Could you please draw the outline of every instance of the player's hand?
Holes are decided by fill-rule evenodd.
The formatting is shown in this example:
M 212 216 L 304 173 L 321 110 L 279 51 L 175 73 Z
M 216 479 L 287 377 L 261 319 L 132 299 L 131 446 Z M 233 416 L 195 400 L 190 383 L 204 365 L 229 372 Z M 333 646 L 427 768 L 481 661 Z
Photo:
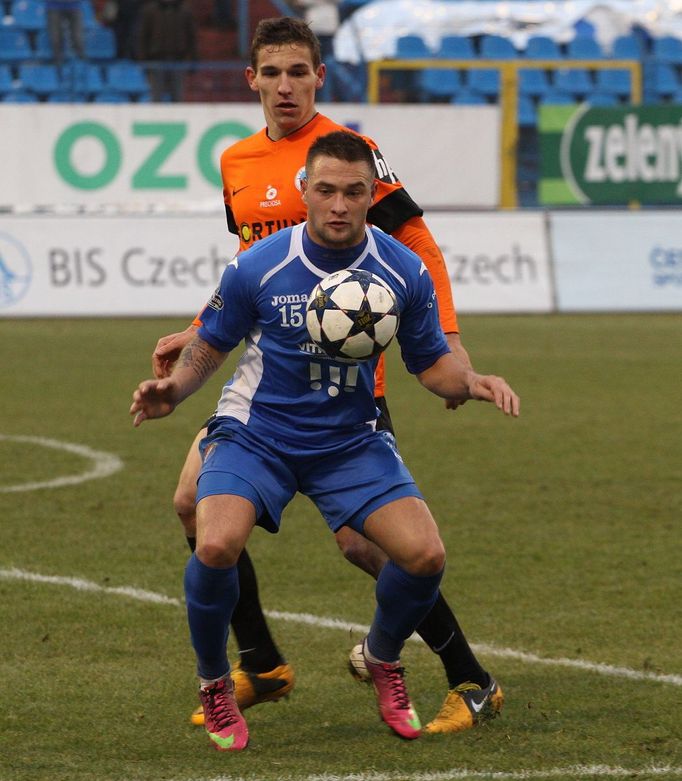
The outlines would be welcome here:
M 144 420 L 164 417 L 172 413 L 176 406 L 175 395 L 175 385 L 170 379 L 142 381 L 133 393 L 133 401 L 130 408 L 130 414 L 134 415 L 133 426 L 138 427 Z
M 473 399 L 492 402 L 506 415 L 518 417 L 520 410 L 520 398 L 503 378 L 493 375 L 482 375 L 474 374 L 469 385 L 470 394 Z
M 152 355 L 152 367 L 154 375 L 157 379 L 162 379 L 168 377 L 171 373 L 174 365 L 183 349 L 191 340 L 196 332 L 196 326 L 192 325 L 183 331 L 165 336 L 159 339 Z

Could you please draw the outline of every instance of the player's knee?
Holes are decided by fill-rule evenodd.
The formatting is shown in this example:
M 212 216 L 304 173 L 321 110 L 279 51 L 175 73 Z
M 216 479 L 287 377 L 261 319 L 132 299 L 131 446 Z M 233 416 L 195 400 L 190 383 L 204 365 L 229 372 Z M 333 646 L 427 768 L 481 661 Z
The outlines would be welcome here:
M 437 574 L 442 571 L 445 565 L 446 556 L 444 547 L 440 539 L 436 539 L 421 546 L 419 550 L 415 552 L 409 563 L 405 568 L 409 572 L 414 575 L 422 577 L 432 576 Z
M 202 563 L 209 567 L 222 568 L 231 567 L 236 565 L 240 551 L 236 551 L 230 546 L 219 540 L 212 540 L 208 539 L 197 544 L 196 554 Z

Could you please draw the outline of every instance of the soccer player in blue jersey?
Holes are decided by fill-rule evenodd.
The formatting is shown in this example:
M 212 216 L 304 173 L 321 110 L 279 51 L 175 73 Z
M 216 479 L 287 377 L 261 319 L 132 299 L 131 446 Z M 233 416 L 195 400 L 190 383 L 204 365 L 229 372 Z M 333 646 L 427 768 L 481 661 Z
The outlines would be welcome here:
M 362 649 L 375 690 L 381 717 L 401 738 L 414 739 L 420 735 L 420 722 L 409 700 L 399 659 L 402 646 L 435 602 L 446 557 L 436 524 L 388 433 L 376 431 L 377 411 L 373 396 L 375 360 L 354 365 L 328 357 L 312 344 L 302 319 L 292 315 L 318 281 L 337 269 L 362 268 L 380 276 L 395 292 L 402 315 L 397 336 L 405 365 L 429 391 L 448 399 L 491 401 L 507 415 L 518 416 L 519 398 L 502 377 L 479 375 L 453 357 L 439 324 L 433 284 L 421 260 L 395 239 L 365 224 L 375 188 L 372 151 L 362 138 L 342 130 L 318 138 L 308 152 L 303 194 L 308 210 L 308 222 L 266 238 L 230 263 L 204 314 L 203 325 L 182 353 L 169 378 L 143 381 L 134 392 L 131 410 L 135 424 L 170 414 L 181 401 L 202 386 L 243 338 L 247 345 L 232 378 L 225 384 L 215 419 L 202 443 L 203 462 L 197 490 L 197 544 L 185 570 L 185 590 L 191 639 L 197 656 L 205 729 L 218 750 L 241 750 L 248 744 L 248 729 L 235 700 L 225 645 L 231 616 L 238 598 L 237 560 L 255 524 L 276 533 L 283 510 L 297 490 L 312 498 L 332 531 L 348 525 L 378 545 L 390 558 L 377 579 L 375 616 Z M 351 394 L 336 380 L 351 368 L 356 376 Z M 291 317 L 282 319 L 282 301 L 291 300 Z

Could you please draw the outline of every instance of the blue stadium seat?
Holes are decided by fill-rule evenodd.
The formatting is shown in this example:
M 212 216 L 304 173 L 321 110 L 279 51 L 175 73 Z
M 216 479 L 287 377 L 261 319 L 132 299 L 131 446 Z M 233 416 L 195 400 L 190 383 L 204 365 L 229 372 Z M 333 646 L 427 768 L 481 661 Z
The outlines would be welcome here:
M 100 26 L 99 22 L 96 17 L 93 5 L 92 0 L 81 0 L 81 14 L 84 28 L 87 30 L 91 28 L 95 28 Z
M 593 83 L 586 69 L 578 68 L 558 69 L 554 76 L 554 86 L 559 90 L 570 93 L 575 97 L 583 98 L 593 90 Z
M 439 58 L 460 59 L 475 59 L 476 55 L 471 37 L 449 35 L 442 37 L 439 48 L 436 54 Z
M 510 40 L 501 36 L 493 35 L 486 35 L 481 38 L 480 52 L 481 58 L 496 59 L 516 59 L 518 53 Z
M 105 67 L 105 86 L 107 89 L 127 94 L 133 96 L 144 94 L 150 89 L 143 70 L 138 64 L 127 61 L 119 61 Z
M 398 59 L 417 59 L 430 58 L 434 55 L 420 36 L 412 35 L 406 35 L 398 38 L 396 42 L 396 52 L 395 57 Z
M 22 87 L 33 92 L 39 96 L 44 97 L 53 92 L 60 90 L 61 86 L 56 66 L 47 64 L 22 64 L 19 68 L 18 78 Z
M 418 82 L 419 87 L 427 99 L 450 98 L 462 87 L 462 78 L 459 71 L 448 69 L 442 69 L 428 68 L 421 71 Z
M 38 2 L 38 0 L 14 0 L 10 8 L 10 14 L 14 21 L 14 25 L 21 29 L 29 31 L 35 31 L 45 29 L 46 25 L 46 15 L 44 2 Z
M 518 73 L 519 79 L 519 91 L 521 95 L 536 97 L 545 94 L 550 88 L 549 78 L 544 70 L 536 69 L 519 69 Z
M 595 107 L 611 107 L 621 105 L 616 94 L 600 90 L 596 90 L 586 97 L 586 102 Z
M 13 28 L 4 29 L 0 28 L 0 62 L 10 62 L 17 63 L 29 59 L 34 55 L 26 32 L 22 30 Z
M 631 72 L 621 69 L 606 69 L 604 70 L 597 70 L 595 76 L 595 81 L 597 89 L 603 92 L 622 98 L 628 98 L 631 93 Z
M 517 120 L 520 127 L 534 127 L 537 123 L 537 113 L 532 100 L 529 96 L 523 95 L 519 95 L 517 115 Z
M 480 93 L 488 97 L 495 97 L 499 94 L 500 88 L 500 74 L 497 69 L 479 68 L 473 68 L 468 71 L 467 78 L 467 85 L 472 90 Z
M 680 86 L 675 69 L 671 64 L 658 64 L 653 67 L 651 85 L 655 98 L 668 98 L 675 94 Z
M 37 103 L 38 99 L 36 95 L 30 92 L 23 90 L 15 90 L 8 93 L 2 98 L 2 103 Z
M 47 103 L 81 103 L 86 102 L 86 97 L 84 94 L 75 92 L 71 90 L 60 90 L 50 94 L 47 99 Z
M 563 58 L 558 44 L 551 38 L 544 36 L 533 36 L 529 38 L 525 51 L 525 57 L 529 59 L 535 59 L 558 60 Z
M 111 29 L 103 27 L 94 27 L 90 29 L 86 29 L 84 39 L 84 49 L 86 58 L 92 60 L 102 62 L 110 61 L 116 58 L 117 52 L 115 35 Z
M 603 59 L 604 54 L 598 42 L 594 38 L 583 36 L 579 36 L 570 41 L 567 46 L 567 57 L 573 59 L 585 59 L 596 60 Z
M 473 90 L 466 88 L 464 88 L 452 97 L 451 103 L 458 105 L 487 105 L 488 103 L 485 96 Z
M 130 103 L 130 95 L 114 90 L 106 88 L 96 95 L 93 100 L 94 103 L 108 103 L 117 104 Z
M 100 67 L 97 64 L 74 60 L 64 68 L 62 79 L 63 86 L 74 92 L 83 94 L 92 97 L 104 89 L 104 81 Z
M 35 36 L 34 51 L 33 58 L 45 62 L 52 62 L 54 59 L 54 55 L 51 41 L 47 30 L 39 30 Z M 75 55 L 71 42 L 70 36 L 66 35 L 64 39 L 64 57 L 66 61 L 73 59 Z
M 613 41 L 612 54 L 613 58 L 618 59 L 629 59 L 640 60 L 644 55 L 643 47 L 639 38 L 634 35 L 624 35 L 618 37 Z
M 541 96 L 540 101 L 540 105 L 563 105 L 574 104 L 577 102 L 571 94 L 561 90 L 553 88 L 548 91 L 545 95 Z
M 52 61 L 54 57 L 51 42 L 48 34 L 46 30 L 41 30 L 35 35 L 34 50 L 34 58 L 43 61 Z M 69 44 L 68 37 L 67 39 L 67 47 Z
M 0 65 L 0 94 L 4 94 L 10 92 L 13 88 L 13 79 L 11 71 L 9 66 L 5 65 Z
M 673 65 L 682 65 L 682 40 L 671 36 L 666 36 L 659 38 L 654 38 L 652 46 L 652 56 L 662 63 L 667 63 Z

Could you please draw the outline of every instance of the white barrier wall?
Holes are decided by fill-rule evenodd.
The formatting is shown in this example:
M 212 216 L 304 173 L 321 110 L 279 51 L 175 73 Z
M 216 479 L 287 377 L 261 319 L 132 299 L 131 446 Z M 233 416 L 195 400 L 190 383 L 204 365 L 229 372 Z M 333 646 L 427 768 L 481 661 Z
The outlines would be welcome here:
M 224 216 L 218 214 L 208 217 L 24 217 L 0 218 L 0 316 L 171 315 L 196 313 L 212 294 L 227 263 L 237 248 L 237 238 L 228 233 Z
M 224 148 L 264 127 L 262 109 L 257 104 L 158 104 L 0 105 L 0 146 L 4 150 L 0 180 L 0 205 L 73 204 L 84 205 L 117 204 L 126 208 L 164 204 L 182 205 L 205 201 L 211 207 L 221 204 L 220 155 Z M 330 117 L 376 140 L 384 157 L 421 207 L 495 207 L 499 197 L 499 109 L 494 106 L 375 106 L 348 104 L 332 104 L 319 107 Z
M 553 295 L 548 253 L 548 245 L 544 213 L 536 212 L 507 212 L 503 213 L 426 213 L 425 218 L 444 254 L 458 312 L 548 312 L 552 310 Z
M 551 230 L 559 311 L 682 311 L 682 214 L 676 211 L 647 212 L 582 212 L 552 213 Z
M 425 217 L 443 251 L 459 313 L 539 313 L 557 311 L 682 311 L 682 214 L 675 212 L 530 212 L 431 212 Z M 227 232 L 223 213 L 202 216 L 78 217 L 34 216 L 18 217 L 0 216 L 0 317 L 80 315 L 124 316 L 165 315 L 191 316 L 199 310 L 216 287 L 224 266 L 236 249 L 236 238 Z

